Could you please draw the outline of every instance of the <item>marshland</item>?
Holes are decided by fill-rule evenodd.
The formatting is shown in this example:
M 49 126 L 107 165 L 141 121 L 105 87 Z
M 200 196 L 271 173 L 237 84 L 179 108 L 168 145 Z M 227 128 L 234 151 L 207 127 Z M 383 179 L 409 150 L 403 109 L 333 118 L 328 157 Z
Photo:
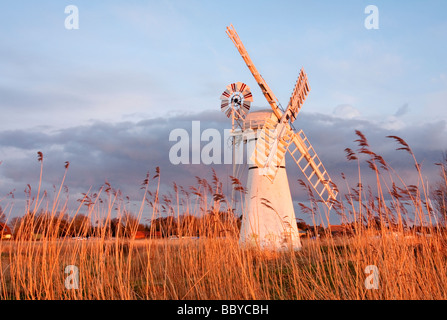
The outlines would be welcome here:
M 1 199 L 2 217 L 11 230 L 12 239 L 0 241 L 0 300 L 39 299 L 119 300 L 160 299 L 190 299 L 194 300 L 221 299 L 273 300 L 322 299 L 447 299 L 447 245 L 445 195 L 447 188 L 446 161 L 436 164 L 440 170 L 439 181 L 431 187 L 423 178 L 423 170 L 410 147 L 403 139 L 395 136 L 388 137 L 397 143 L 397 149 L 414 160 L 418 183 L 410 185 L 382 157 L 371 150 L 366 137 L 356 130 L 358 150 L 346 149 L 347 161 L 358 169 L 357 185 L 351 186 L 346 178 L 346 193 L 341 192 L 330 210 L 321 205 L 305 182 L 300 182 L 308 193 L 309 201 L 299 204 L 301 212 L 296 216 L 305 215 L 315 224 L 300 223 L 299 228 L 307 233 L 301 237 L 302 250 L 273 252 L 256 248 L 242 248 L 238 242 L 240 219 L 223 191 L 222 183 L 213 169 L 211 182 L 196 176 L 196 185 L 187 187 L 172 184 L 172 191 L 167 194 L 159 193 L 163 173 L 158 168 L 135 185 L 143 192 L 138 212 L 130 212 L 125 196 L 106 182 L 99 190 L 85 192 L 78 201 L 78 207 L 69 207 L 64 175 L 59 186 L 51 194 L 41 188 L 43 178 L 42 171 L 36 187 L 26 186 L 27 206 L 23 215 L 11 218 L 14 209 L 8 197 Z M 363 164 L 375 174 L 375 185 L 365 185 L 362 180 Z M 337 215 L 343 228 L 336 234 L 331 231 L 328 215 Z M 242 197 L 245 192 L 242 182 L 231 176 L 232 185 Z M 39 152 L 38 161 L 44 166 L 43 154 Z M 372 275 L 370 266 L 374 266 L 378 274 Z M 65 168 L 67 174 L 70 165 L 67 161 Z

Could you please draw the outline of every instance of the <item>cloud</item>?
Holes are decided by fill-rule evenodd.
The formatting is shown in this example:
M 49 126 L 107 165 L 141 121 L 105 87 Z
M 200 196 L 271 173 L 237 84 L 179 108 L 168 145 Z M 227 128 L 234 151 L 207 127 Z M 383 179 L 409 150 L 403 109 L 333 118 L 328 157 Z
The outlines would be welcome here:
M 72 199 L 90 189 L 97 190 L 106 180 L 132 199 L 141 201 L 141 192 L 140 187 L 148 172 L 154 175 L 157 165 L 161 170 L 162 191 L 170 191 L 173 183 L 187 187 L 196 183 L 196 175 L 210 180 L 212 167 L 225 184 L 225 190 L 230 190 L 228 177 L 232 174 L 232 166 L 221 164 L 208 165 L 200 164 L 188 164 L 172 165 L 169 159 L 169 150 L 176 143 L 168 140 L 171 130 L 178 128 L 186 130 L 189 134 L 191 140 L 192 121 L 200 121 L 201 132 L 208 128 L 214 128 L 223 134 L 224 129 L 230 129 L 230 121 L 218 110 L 148 119 L 136 122 L 126 121 L 113 123 L 96 121 L 86 125 L 44 132 L 24 130 L 10 130 L 0 131 L 0 180 L 0 194 L 4 195 L 15 189 L 17 199 L 25 199 L 22 191 L 28 183 L 35 189 L 38 183 L 40 168 L 37 159 L 37 151 L 43 152 L 44 156 L 43 188 L 50 191 L 54 185 L 59 185 L 64 172 L 65 160 L 71 163 L 65 183 L 73 194 Z M 447 144 L 444 139 L 447 130 L 445 121 L 410 124 L 398 129 L 384 127 L 381 123 L 353 117 L 344 118 L 333 115 L 302 112 L 294 125 L 298 129 L 303 129 L 335 183 L 344 191 L 346 183 L 341 177 L 341 173 L 347 175 L 350 186 L 355 186 L 357 177 L 357 164 L 348 162 L 344 148 L 358 149 L 356 130 L 360 130 L 367 137 L 371 150 L 382 156 L 402 177 L 409 184 L 418 182 L 412 158 L 406 152 L 394 150 L 399 147 L 394 140 L 385 138 L 389 135 L 401 136 L 412 148 L 419 163 L 423 164 L 424 174 L 431 183 L 438 179 L 438 168 L 433 164 L 440 161 L 443 151 L 447 149 Z M 307 196 L 297 182 L 303 175 L 290 159 L 286 158 L 289 179 L 292 195 L 296 201 L 305 201 Z M 363 181 L 374 181 L 374 175 L 366 166 L 362 165 Z M 202 142 L 202 148 L 208 142 Z
M 396 117 L 401 117 L 407 114 L 409 110 L 409 108 L 408 103 L 406 103 L 400 107 L 399 108 L 394 115 Z
M 339 105 L 334 109 L 333 114 L 338 117 L 348 119 L 357 118 L 361 115 L 359 111 L 351 105 L 347 104 L 341 104 L 343 105 Z

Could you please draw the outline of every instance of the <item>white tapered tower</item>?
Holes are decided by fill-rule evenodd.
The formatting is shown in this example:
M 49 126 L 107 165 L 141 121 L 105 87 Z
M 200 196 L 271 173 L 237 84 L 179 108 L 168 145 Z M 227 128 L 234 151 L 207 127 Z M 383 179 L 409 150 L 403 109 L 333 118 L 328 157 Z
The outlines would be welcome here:
M 291 195 L 285 165 L 285 159 L 283 159 L 279 167 L 275 178 L 272 183 L 261 171 L 262 169 L 257 166 L 253 161 L 249 161 L 247 184 L 247 191 L 245 203 L 245 209 L 243 214 L 239 241 L 242 246 L 255 246 L 263 249 L 278 250 L 297 250 L 301 248 L 301 243 L 299 237 Z M 253 159 L 257 138 L 264 126 L 266 120 L 275 117 L 272 110 L 265 110 L 249 113 L 245 120 L 244 131 L 244 140 L 247 144 L 247 155 L 249 159 Z

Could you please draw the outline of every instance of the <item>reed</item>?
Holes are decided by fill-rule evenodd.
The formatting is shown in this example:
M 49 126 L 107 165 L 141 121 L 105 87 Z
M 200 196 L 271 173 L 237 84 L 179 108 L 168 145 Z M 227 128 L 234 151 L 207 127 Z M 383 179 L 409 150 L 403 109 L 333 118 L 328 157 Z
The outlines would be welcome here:
M 43 159 L 42 153 L 37 154 L 41 165 L 41 174 L 37 194 L 32 196 L 31 186 L 27 187 L 28 203 L 24 216 L 15 222 L 13 240 L 0 241 L 0 299 L 84 299 L 88 300 L 139 299 L 405 299 L 447 299 L 447 238 L 444 225 L 429 201 L 430 191 L 411 148 L 399 137 L 392 137 L 414 160 L 418 178 L 418 184 L 406 185 L 404 180 L 383 158 L 372 151 L 365 136 L 357 130 L 359 150 L 346 149 L 348 160 L 356 163 L 358 170 L 358 182 L 353 188 L 345 178 L 347 192 L 333 206 L 331 214 L 337 213 L 346 227 L 344 233 L 338 237 L 320 229 L 320 237 L 306 236 L 302 238 L 303 247 L 301 251 L 269 252 L 254 248 L 244 249 L 237 244 L 240 221 L 233 213 L 233 204 L 228 201 L 223 192 L 222 184 L 213 170 L 211 182 L 197 176 L 197 185 L 185 188 L 174 183 L 172 193 L 160 195 L 161 171 L 157 168 L 154 177 L 148 174 L 141 185 L 143 196 L 138 214 L 129 214 L 126 199 L 107 182 L 98 191 L 85 193 L 76 208 L 70 210 L 64 191 L 65 173 L 60 186 L 50 198 L 45 191 L 41 194 Z M 301 205 L 302 213 L 310 215 L 315 222 L 314 236 L 317 232 L 317 221 L 327 219 L 329 213 L 324 210 L 308 188 L 311 206 Z M 378 289 L 368 289 L 366 267 L 375 265 L 379 273 Z M 362 161 L 363 157 L 369 170 L 373 171 L 375 179 L 373 185 L 364 185 Z M 151 227 L 145 229 L 152 238 L 139 240 L 134 237 L 147 216 Z M 242 198 L 245 191 L 239 180 L 230 177 Z M 447 186 L 445 175 L 434 192 L 439 195 Z M 75 266 L 77 273 L 65 273 L 67 266 Z M 81 239 L 88 236 L 89 240 L 74 240 L 73 235 Z M 171 240 L 170 235 L 177 235 L 179 239 Z M 78 276 L 78 282 L 67 281 Z M 93 228 L 91 221 L 99 221 Z

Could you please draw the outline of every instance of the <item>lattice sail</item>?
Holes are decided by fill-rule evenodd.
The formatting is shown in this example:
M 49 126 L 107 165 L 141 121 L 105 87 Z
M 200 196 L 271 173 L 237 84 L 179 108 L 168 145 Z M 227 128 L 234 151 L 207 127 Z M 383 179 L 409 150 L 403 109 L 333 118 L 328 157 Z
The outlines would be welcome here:
M 294 89 L 291 96 L 288 106 L 288 110 L 290 110 L 290 121 L 293 122 L 296 118 L 309 92 L 310 88 L 308 82 L 307 75 L 302 67 Z
M 297 133 L 295 133 L 292 139 L 292 143 L 288 146 L 288 150 L 293 159 L 303 173 L 310 184 L 328 207 L 331 200 L 335 200 L 338 193 L 334 185 L 330 183 L 331 181 L 328 172 L 327 172 L 317 154 L 302 130 Z
M 232 24 L 227 28 L 226 32 L 230 39 L 232 40 L 255 79 L 262 91 L 267 101 L 268 101 L 276 116 L 280 119 L 282 115 L 282 111 L 279 107 L 279 102 L 265 81 L 257 70 L 249 55 Z

